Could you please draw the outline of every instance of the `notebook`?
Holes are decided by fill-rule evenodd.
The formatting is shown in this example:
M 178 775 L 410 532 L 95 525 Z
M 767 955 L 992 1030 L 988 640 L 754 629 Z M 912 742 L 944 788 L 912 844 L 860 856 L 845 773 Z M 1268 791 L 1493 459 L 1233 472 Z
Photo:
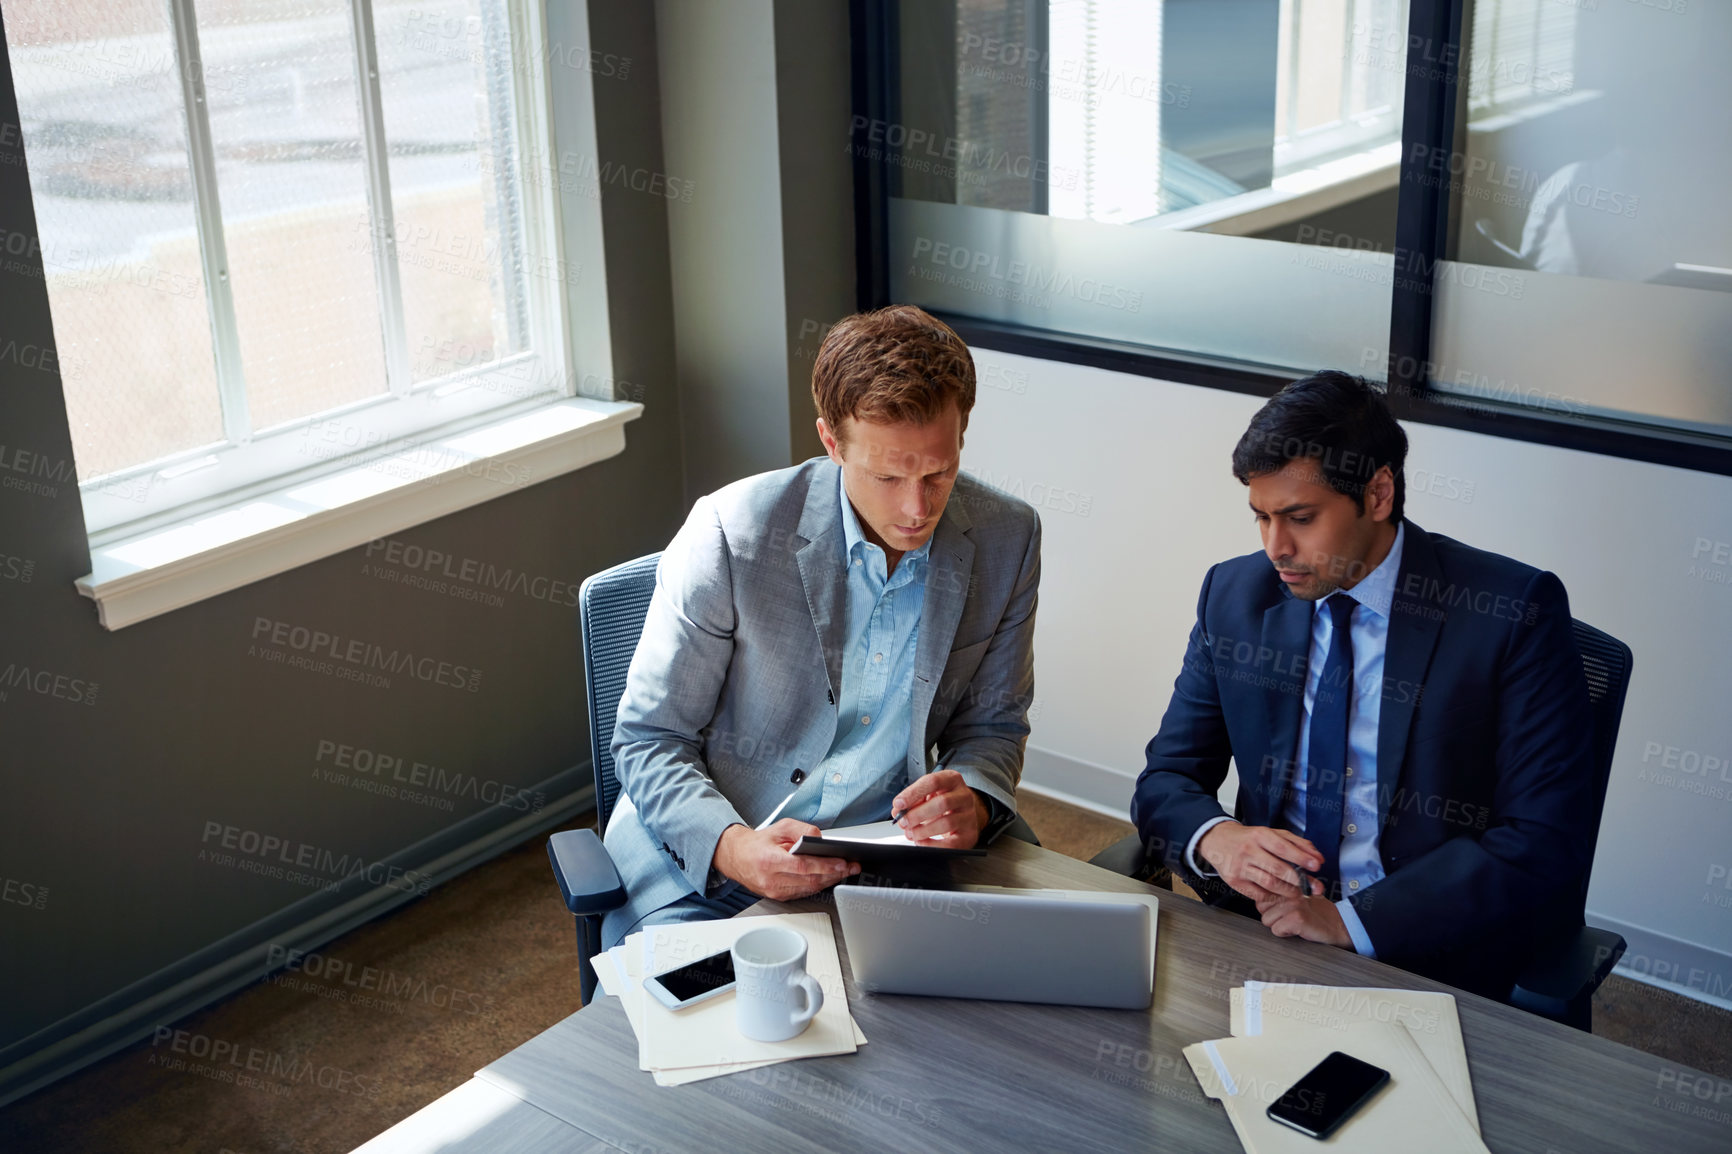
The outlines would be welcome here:
M 839 827 L 824 831 L 821 836 L 808 836 L 798 839 L 790 849 L 791 853 L 804 856 L 838 857 L 859 863 L 865 871 L 895 870 L 899 871 L 945 863 L 961 858 L 986 856 L 986 849 L 980 847 L 964 849 L 919 844 L 908 840 L 901 828 L 890 820 L 858 826 Z

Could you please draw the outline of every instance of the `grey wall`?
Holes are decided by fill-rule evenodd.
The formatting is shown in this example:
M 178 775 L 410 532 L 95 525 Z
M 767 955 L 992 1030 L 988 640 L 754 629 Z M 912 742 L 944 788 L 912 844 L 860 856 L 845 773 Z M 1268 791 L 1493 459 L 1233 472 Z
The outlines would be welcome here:
M 836 319 L 855 311 L 854 213 L 850 142 L 849 35 L 847 3 L 834 1 L 778 0 L 775 10 L 777 101 L 785 295 L 785 331 L 789 339 L 787 383 L 791 460 L 800 461 L 823 451 L 815 431 L 810 372 L 823 334 Z
M 824 330 L 853 308 L 853 208 L 848 136 L 849 110 L 847 4 L 837 0 L 656 0 L 661 55 L 662 125 L 669 171 L 692 184 L 694 196 L 669 203 L 668 224 L 689 500 L 735 479 L 820 453 L 810 395 L 810 368 Z
M 693 185 L 691 202 L 673 201 L 668 210 L 679 372 L 684 391 L 684 433 L 689 464 L 687 498 L 692 499 L 738 477 L 777 467 L 790 459 L 787 403 L 780 190 L 777 173 L 775 54 L 772 0 L 657 0 L 665 150 L 670 171 Z
M 11 896 L 0 908 L 0 1101 L 56 1067 L 94 1054 L 255 975 L 245 960 L 265 942 L 334 933 L 335 918 L 370 915 L 401 895 L 360 885 L 335 893 L 252 872 L 208 858 L 207 823 L 215 822 L 359 860 L 446 873 L 504 847 L 488 835 L 522 837 L 570 812 L 589 776 L 574 587 L 588 573 L 663 545 L 684 514 L 664 198 L 610 185 L 601 188 L 613 366 L 623 396 L 646 403 L 646 415 L 628 426 L 624 455 L 399 534 L 401 542 L 563 583 L 539 598 L 520 592 L 494 606 L 377 579 L 367 567 L 379 559 L 360 548 L 111 634 L 71 583 L 90 569 L 78 490 L 68 481 L 41 495 L 0 486 L 0 555 L 0 620 L 0 670 L 63 675 L 61 695 L 0 685 L 0 872 Z M 663 173 L 654 18 L 648 5 L 596 4 L 593 47 L 631 60 L 625 76 L 595 77 L 596 133 L 604 157 Z M 258 618 L 327 630 L 481 670 L 477 693 L 394 678 L 389 688 L 367 687 L 263 661 L 251 649 Z M 366 793 L 316 777 L 320 741 L 358 746 L 485 783 L 531 791 L 518 808 L 488 803 L 462 783 L 427 804 Z M 73 460 L 59 376 L 0 358 L 0 438 L 7 463 L 19 452 Z M 38 267 L 0 275 L 0 342 L 52 349 L 50 310 Z M 0 171 L 0 228 L 36 233 L 29 187 L 13 132 Z M 0 88 L 0 125 L 18 123 L 9 67 Z

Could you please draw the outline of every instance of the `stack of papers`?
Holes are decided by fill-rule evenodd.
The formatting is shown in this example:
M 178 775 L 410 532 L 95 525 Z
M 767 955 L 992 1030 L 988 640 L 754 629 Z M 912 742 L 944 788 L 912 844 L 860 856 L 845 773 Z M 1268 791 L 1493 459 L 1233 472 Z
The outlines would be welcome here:
M 800 1058 L 851 1053 L 867 1041 L 850 1014 L 830 918 L 827 913 L 815 912 L 653 926 L 592 959 L 603 991 L 620 999 L 639 1043 L 639 1068 L 653 1073 L 658 1085 L 678 1085 Z M 824 991 L 824 1004 L 805 1031 L 793 1039 L 767 1044 L 740 1035 L 735 1022 L 735 996 L 732 991 L 682 1010 L 671 1011 L 642 989 L 642 978 L 730 948 L 741 934 L 771 925 L 792 929 L 806 938 L 808 951 L 806 967 Z
M 1247 1154 L 1305 1154 L 1316 1150 L 1315 1140 L 1267 1118 L 1266 1108 L 1333 1051 L 1339 1050 L 1389 1071 L 1390 1083 L 1340 1128 L 1328 1144 L 1350 1150 L 1424 1152 L 1484 1151 L 1455 1001 L 1452 995 L 1419 991 L 1248 982 L 1230 993 L 1232 1037 L 1192 1045 L 1183 1051 L 1205 1093 L 1222 1102 Z

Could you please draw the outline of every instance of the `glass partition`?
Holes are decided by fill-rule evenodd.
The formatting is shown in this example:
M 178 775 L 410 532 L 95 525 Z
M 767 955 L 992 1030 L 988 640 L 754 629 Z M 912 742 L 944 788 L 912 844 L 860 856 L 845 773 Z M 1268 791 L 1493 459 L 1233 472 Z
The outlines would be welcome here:
M 1399 0 L 904 0 L 896 9 L 895 113 L 886 122 L 855 124 L 856 146 L 889 164 L 891 297 L 984 318 L 1298 371 L 1338 365 L 1380 376 L 1387 344 L 1405 68 L 1406 4 Z
M 1664 429 L 1668 445 L 1714 453 L 1732 431 L 1732 145 L 1732 74 L 1720 61 L 1732 39 L 1732 4 L 1637 0 L 1228 0 L 891 0 L 883 33 L 887 99 L 853 120 L 853 155 L 883 165 L 882 253 L 888 272 L 873 294 L 1054 334 L 1113 339 L 1160 353 L 1281 374 L 1332 366 L 1386 379 L 1393 354 L 1424 412 L 1451 422 L 1543 417 L 1522 435 L 1623 452 Z
M 1732 431 L 1732 220 L 1726 194 L 1732 183 L 1732 73 L 1724 68 L 1725 47 L 1732 42 L 1732 5 L 1675 2 L 1562 5 L 1546 0 L 1477 0 L 1466 36 L 1467 119 L 1464 146 L 1433 165 L 1453 196 L 1451 258 L 1437 269 L 1433 378 L 1438 389 L 1468 397 L 1516 401 L 1562 416 L 1606 415 L 1724 434 Z M 1490 278 L 1501 278 L 1511 291 L 1483 291 Z

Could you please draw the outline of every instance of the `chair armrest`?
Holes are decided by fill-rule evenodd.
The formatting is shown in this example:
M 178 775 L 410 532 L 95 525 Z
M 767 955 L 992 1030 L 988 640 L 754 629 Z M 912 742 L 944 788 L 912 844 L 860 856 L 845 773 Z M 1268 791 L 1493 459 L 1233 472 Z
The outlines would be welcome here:
M 1172 873 L 1167 867 L 1151 860 L 1139 836 L 1130 835 L 1113 844 L 1090 860 L 1091 865 L 1168 890 L 1172 889 Z
M 1146 869 L 1146 854 L 1140 837 L 1133 834 L 1113 844 L 1090 859 L 1090 864 L 1128 877 L 1139 877 Z
M 1566 1003 L 1591 995 L 1606 978 L 1626 948 L 1625 939 L 1613 932 L 1584 925 L 1535 956 L 1517 982 L 1518 988 L 1533 995 Z
M 581 917 L 602 914 L 622 906 L 627 895 L 619 874 L 604 846 L 591 829 L 561 831 L 549 837 L 548 852 L 554 873 L 566 906 L 573 914 Z

